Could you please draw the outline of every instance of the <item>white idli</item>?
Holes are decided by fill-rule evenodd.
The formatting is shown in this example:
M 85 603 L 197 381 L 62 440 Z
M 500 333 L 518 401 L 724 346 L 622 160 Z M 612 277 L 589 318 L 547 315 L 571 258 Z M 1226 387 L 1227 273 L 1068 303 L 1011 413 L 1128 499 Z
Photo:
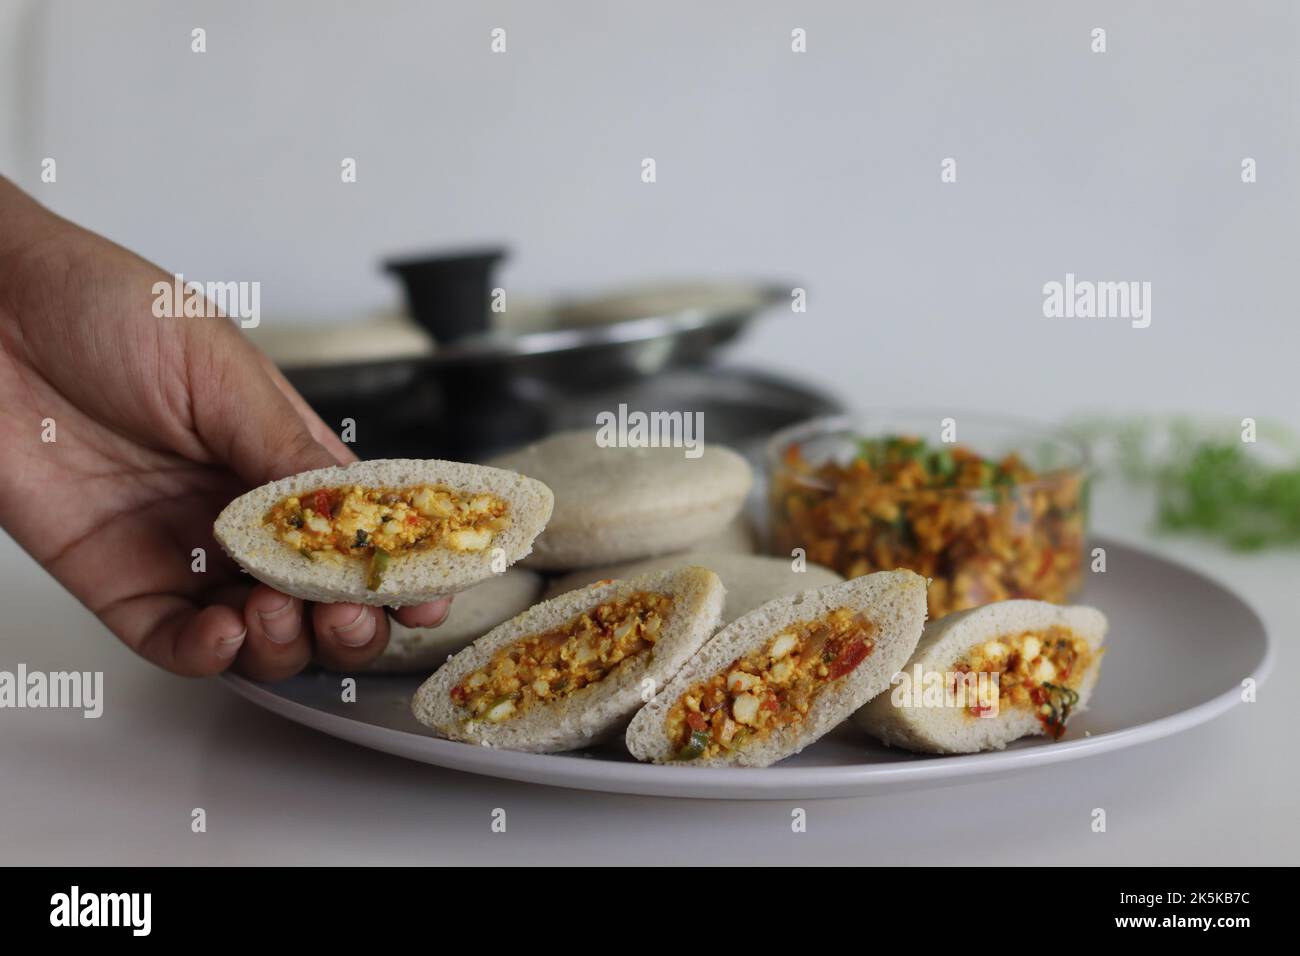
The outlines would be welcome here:
M 555 495 L 554 509 L 544 531 L 533 543 L 533 553 L 524 564 L 540 570 L 561 571 L 682 552 L 723 531 L 739 513 L 753 480 L 747 460 L 735 452 L 717 444 L 703 445 L 700 457 L 688 458 L 683 448 L 603 447 L 597 444 L 594 429 L 560 433 L 491 461 L 492 466 L 524 474 L 547 485 Z

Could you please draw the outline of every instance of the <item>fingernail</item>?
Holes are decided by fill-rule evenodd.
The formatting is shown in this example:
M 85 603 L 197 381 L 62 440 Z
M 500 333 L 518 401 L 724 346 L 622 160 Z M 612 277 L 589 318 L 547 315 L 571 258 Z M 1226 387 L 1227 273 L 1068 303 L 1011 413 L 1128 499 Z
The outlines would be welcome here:
M 258 618 L 263 631 L 269 640 L 278 644 L 286 644 L 290 642 L 298 635 L 300 628 L 300 623 L 295 612 L 294 602 L 290 597 L 278 608 L 268 611 L 258 611 Z
M 221 659 L 228 659 L 235 656 L 245 639 L 247 632 L 246 629 L 235 636 L 220 638 L 214 648 L 215 655 Z
M 435 611 L 431 624 L 428 626 L 435 627 L 439 626 L 444 622 L 448 616 L 450 611 L 451 603 L 450 599 L 439 599 L 438 604 L 440 604 L 440 610 Z
M 375 636 L 376 624 L 374 615 L 370 613 L 368 608 L 362 606 L 356 619 L 350 625 L 333 627 L 332 631 L 336 639 L 341 643 L 350 647 L 361 647 L 368 643 Z

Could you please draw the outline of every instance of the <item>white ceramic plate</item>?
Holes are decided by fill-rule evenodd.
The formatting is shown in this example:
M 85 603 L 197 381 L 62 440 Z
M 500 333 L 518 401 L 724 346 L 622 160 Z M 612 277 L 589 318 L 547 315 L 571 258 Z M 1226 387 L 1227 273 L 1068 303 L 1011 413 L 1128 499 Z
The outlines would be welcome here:
M 1271 667 L 1272 655 L 1261 620 L 1243 601 L 1217 583 L 1180 565 L 1104 539 L 1108 572 L 1092 575 L 1081 601 L 1103 609 L 1111 623 L 1102 673 L 1089 710 L 1073 718 L 1061 742 L 1037 738 L 1018 742 L 1002 752 L 948 757 L 919 756 L 883 747 L 844 726 L 794 757 L 767 769 L 719 769 L 639 764 L 615 746 L 564 755 L 537 755 L 491 749 L 433 738 L 409 715 L 409 701 L 419 679 L 376 675 L 357 675 L 357 702 L 341 702 L 340 675 L 317 672 L 265 686 L 230 675 L 225 678 L 236 692 L 278 715 L 363 746 L 447 768 L 534 783 L 601 791 L 675 797 L 751 799 L 803 799 L 860 795 L 886 790 L 938 786 L 983 775 L 1004 774 L 1124 748 L 1185 730 L 1223 713 L 1240 700 L 1242 681 L 1249 677 L 1260 683 Z

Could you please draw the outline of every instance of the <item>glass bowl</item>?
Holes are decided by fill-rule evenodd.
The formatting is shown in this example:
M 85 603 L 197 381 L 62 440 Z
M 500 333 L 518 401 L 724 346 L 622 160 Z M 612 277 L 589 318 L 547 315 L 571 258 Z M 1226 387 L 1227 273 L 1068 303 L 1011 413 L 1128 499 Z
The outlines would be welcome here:
M 827 566 L 847 577 L 904 567 L 931 579 L 928 595 L 930 617 L 1015 597 L 1066 603 L 1082 586 L 1089 478 L 1085 449 L 1041 427 L 1004 420 L 916 412 L 883 413 L 816 419 L 776 433 L 767 445 L 767 542 L 770 553 L 789 556 L 801 548 L 807 560 Z

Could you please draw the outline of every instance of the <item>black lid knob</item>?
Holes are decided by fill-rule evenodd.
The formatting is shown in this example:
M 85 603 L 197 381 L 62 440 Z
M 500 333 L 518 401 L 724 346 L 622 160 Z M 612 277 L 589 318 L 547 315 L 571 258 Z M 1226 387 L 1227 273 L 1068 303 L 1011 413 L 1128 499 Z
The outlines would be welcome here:
M 490 248 L 440 255 L 387 260 L 384 270 L 396 274 L 404 285 L 408 309 L 414 319 L 431 332 L 437 341 L 448 342 L 488 331 L 492 277 L 497 263 L 508 254 L 504 248 Z

